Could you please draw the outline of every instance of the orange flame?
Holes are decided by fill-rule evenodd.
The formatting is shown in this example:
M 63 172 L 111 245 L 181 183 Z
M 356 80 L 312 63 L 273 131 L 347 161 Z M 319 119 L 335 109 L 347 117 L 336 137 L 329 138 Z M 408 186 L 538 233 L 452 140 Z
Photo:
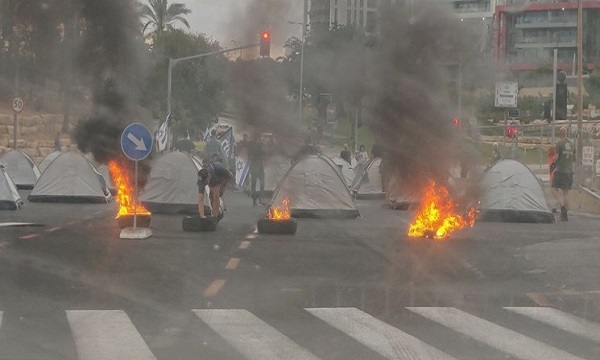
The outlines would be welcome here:
M 133 215 L 137 207 L 137 215 L 152 215 L 141 203 L 136 205 L 133 203 L 134 187 L 129 175 L 126 170 L 119 165 L 117 161 L 109 161 L 109 171 L 114 183 L 118 190 L 117 195 L 117 200 L 119 204 L 119 211 L 116 217 L 118 218 L 125 215 Z
M 431 182 L 425 192 L 424 198 L 418 213 L 408 231 L 409 237 L 430 237 L 438 239 L 442 239 L 447 237 L 453 232 L 468 226 L 473 227 L 477 213 L 475 208 L 469 209 L 465 215 L 459 215 L 456 209 L 457 205 L 450 199 L 448 191 L 444 186 L 436 186 L 435 182 Z
M 289 208 L 289 198 L 287 197 L 283 199 L 282 203 L 282 207 L 269 208 L 268 213 L 268 219 L 271 220 L 288 220 L 291 218 L 291 214 Z

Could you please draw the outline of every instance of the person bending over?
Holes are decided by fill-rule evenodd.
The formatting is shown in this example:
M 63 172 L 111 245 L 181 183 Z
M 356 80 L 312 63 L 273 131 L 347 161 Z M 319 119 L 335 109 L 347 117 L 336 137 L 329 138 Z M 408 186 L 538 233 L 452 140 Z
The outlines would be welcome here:
M 210 190 L 211 210 L 212 216 L 217 217 L 221 215 L 220 200 L 224 193 L 227 183 L 233 180 L 233 176 L 229 170 L 228 170 L 219 163 L 210 163 L 202 169 L 198 171 L 198 181 L 197 183 L 199 187 L 198 206 L 199 214 L 201 218 L 206 218 L 204 207 L 204 194 L 205 186 L 208 185 Z

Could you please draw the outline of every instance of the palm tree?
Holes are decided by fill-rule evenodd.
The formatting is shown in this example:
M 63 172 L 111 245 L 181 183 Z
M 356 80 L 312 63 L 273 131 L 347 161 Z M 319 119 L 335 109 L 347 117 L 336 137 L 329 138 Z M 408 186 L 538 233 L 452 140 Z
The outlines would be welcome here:
M 183 16 L 188 14 L 192 11 L 187 8 L 185 4 L 181 3 L 176 3 L 168 4 L 168 0 L 148 0 L 148 4 L 141 4 L 141 15 L 145 22 L 143 26 L 143 33 L 145 33 L 148 28 L 154 29 L 147 36 L 158 38 L 165 31 L 173 30 L 173 24 L 176 22 L 182 22 L 187 28 L 191 28 L 188 22 Z

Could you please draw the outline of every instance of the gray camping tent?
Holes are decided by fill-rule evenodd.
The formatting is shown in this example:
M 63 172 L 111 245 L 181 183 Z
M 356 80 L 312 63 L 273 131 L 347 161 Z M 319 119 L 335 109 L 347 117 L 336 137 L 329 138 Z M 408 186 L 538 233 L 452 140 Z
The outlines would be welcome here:
M 551 223 L 555 221 L 552 213 L 548 206 L 543 188 L 538 179 L 528 167 L 519 161 L 508 159 L 504 159 L 496 162 L 484 172 L 481 183 L 482 187 L 482 196 L 480 204 L 480 213 L 479 220 L 484 221 L 529 222 Z
M 353 194 L 355 194 L 357 198 L 383 198 L 385 195 L 383 188 L 381 172 L 381 165 L 382 159 L 380 158 L 373 159 L 357 173 L 352 183 L 350 188 Z
M 354 172 L 354 167 L 345 160 L 340 157 L 333 157 L 332 160 L 338 167 L 338 168 L 342 174 L 346 184 L 349 188 L 353 182 L 356 175 L 355 170 Z
M 29 156 L 20 150 L 11 150 L 0 156 L 0 160 L 5 166 L 8 173 L 18 189 L 32 189 L 34 185 L 40 176 L 40 172 L 37 166 Z
M 273 196 L 270 206 L 280 206 L 285 198 L 289 198 L 291 214 L 295 217 L 344 217 L 353 218 L 359 216 L 359 212 L 355 207 L 348 189 L 338 168 L 329 158 L 318 155 L 308 155 L 291 167 L 279 184 Z
M 102 176 L 97 170 L 84 156 L 79 153 L 73 151 L 63 153 L 54 160 L 45 170 L 36 183 L 28 198 L 29 201 L 36 202 L 69 202 L 82 203 L 86 202 L 95 203 L 106 203 L 110 201 L 111 197 L 104 180 Z
M 140 200 L 145 207 L 153 213 L 180 214 L 198 214 L 198 188 L 197 181 L 198 177 L 197 173 L 202 167 L 198 160 L 186 153 L 177 151 L 167 153 L 153 160 L 150 175 L 143 191 L 140 195 Z M 208 215 L 210 209 L 210 200 L 208 194 L 208 190 L 205 190 L 205 210 Z M 225 209 L 223 202 L 221 202 L 221 208 Z
M 20 208 L 23 202 L 19 194 L 15 185 L 9 175 L 6 171 L 4 166 L 0 163 L 0 210 L 16 210 Z
M 284 156 L 278 155 L 272 155 L 265 160 L 264 168 L 265 176 L 264 196 L 268 197 L 272 196 L 273 193 L 284 176 L 290 167 L 290 159 Z
M 49 164 L 59 156 L 62 152 L 60 151 L 53 151 L 44 157 L 44 158 L 40 163 L 38 167 L 41 174 L 47 168 Z

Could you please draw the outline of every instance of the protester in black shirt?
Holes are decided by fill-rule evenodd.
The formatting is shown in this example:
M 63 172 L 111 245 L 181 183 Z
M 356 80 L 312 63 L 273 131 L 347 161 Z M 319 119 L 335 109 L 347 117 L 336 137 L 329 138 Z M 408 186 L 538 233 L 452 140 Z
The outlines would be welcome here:
M 230 171 L 228 170 L 219 163 L 210 163 L 198 172 L 198 181 L 197 183 L 199 188 L 198 205 L 199 214 L 201 218 L 206 218 L 204 210 L 204 196 L 205 186 L 208 185 L 210 190 L 210 196 L 212 208 L 211 211 L 212 216 L 217 217 L 221 215 L 220 200 L 225 190 L 227 183 L 234 179 Z

